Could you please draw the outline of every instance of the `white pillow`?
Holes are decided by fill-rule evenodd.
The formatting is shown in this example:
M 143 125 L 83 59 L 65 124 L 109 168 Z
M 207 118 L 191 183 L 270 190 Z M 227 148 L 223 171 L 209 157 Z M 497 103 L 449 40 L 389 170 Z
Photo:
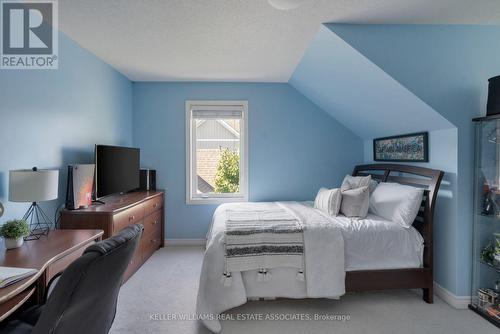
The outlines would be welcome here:
M 369 186 L 365 186 L 354 189 L 349 189 L 342 192 L 342 200 L 340 212 L 347 217 L 352 217 L 365 218 L 367 214 L 369 207 Z
M 381 182 L 375 189 L 371 195 L 370 200 L 370 211 L 376 215 L 402 225 L 403 226 L 409 228 L 417 216 L 422 200 L 424 190 L 423 189 L 396 183 L 387 183 Z
M 318 192 L 314 204 L 314 208 L 318 209 L 331 216 L 337 216 L 339 212 L 340 208 L 341 200 L 341 193 L 339 188 L 331 189 L 321 188 Z

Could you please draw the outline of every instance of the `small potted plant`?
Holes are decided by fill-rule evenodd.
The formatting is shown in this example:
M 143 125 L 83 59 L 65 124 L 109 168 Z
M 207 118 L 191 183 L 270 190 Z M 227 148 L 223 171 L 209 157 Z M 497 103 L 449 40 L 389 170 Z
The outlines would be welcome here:
M 6 249 L 12 249 L 17 248 L 22 246 L 24 240 L 23 237 L 29 235 L 30 231 L 28 224 L 25 220 L 10 220 L 2 225 L 0 228 L 0 236 L 4 238 L 5 244 Z

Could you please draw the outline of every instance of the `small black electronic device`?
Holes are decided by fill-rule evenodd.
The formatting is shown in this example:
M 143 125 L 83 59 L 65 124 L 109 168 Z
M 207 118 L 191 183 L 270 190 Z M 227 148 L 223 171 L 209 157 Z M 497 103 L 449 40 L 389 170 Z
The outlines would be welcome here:
M 498 76 L 488 79 L 489 83 L 488 91 L 487 110 L 487 116 L 497 115 L 500 114 L 500 76 Z
M 150 169 L 141 169 L 140 172 L 140 190 L 156 190 L 156 170 Z

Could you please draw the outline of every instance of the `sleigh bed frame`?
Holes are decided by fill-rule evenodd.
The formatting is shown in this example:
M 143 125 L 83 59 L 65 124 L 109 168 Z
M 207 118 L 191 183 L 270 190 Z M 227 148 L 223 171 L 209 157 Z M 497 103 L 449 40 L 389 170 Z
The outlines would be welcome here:
M 424 240 L 423 267 L 419 268 L 381 270 L 366 270 L 346 272 L 346 292 L 393 289 L 423 289 L 423 300 L 428 303 L 433 303 L 433 220 L 435 203 L 444 172 L 437 170 L 416 166 L 393 164 L 371 164 L 355 166 L 352 176 L 370 176 L 380 182 L 392 182 L 425 188 L 423 200 L 418 214 L 412 226 L 419 231 Z

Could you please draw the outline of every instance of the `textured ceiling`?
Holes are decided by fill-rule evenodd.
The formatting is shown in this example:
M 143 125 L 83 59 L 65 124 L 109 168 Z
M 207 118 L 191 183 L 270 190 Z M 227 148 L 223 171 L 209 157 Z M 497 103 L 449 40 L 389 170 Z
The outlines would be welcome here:
M 285 11 L 275 9 L 265 0 L 59 0 L 59 28 L 78 43 L 135 81 L 216 81 L 287 82 L 322 22 L 355 23 L 479 24 L 500 24 L 500 0 L 305 0 L 301 8 Z

